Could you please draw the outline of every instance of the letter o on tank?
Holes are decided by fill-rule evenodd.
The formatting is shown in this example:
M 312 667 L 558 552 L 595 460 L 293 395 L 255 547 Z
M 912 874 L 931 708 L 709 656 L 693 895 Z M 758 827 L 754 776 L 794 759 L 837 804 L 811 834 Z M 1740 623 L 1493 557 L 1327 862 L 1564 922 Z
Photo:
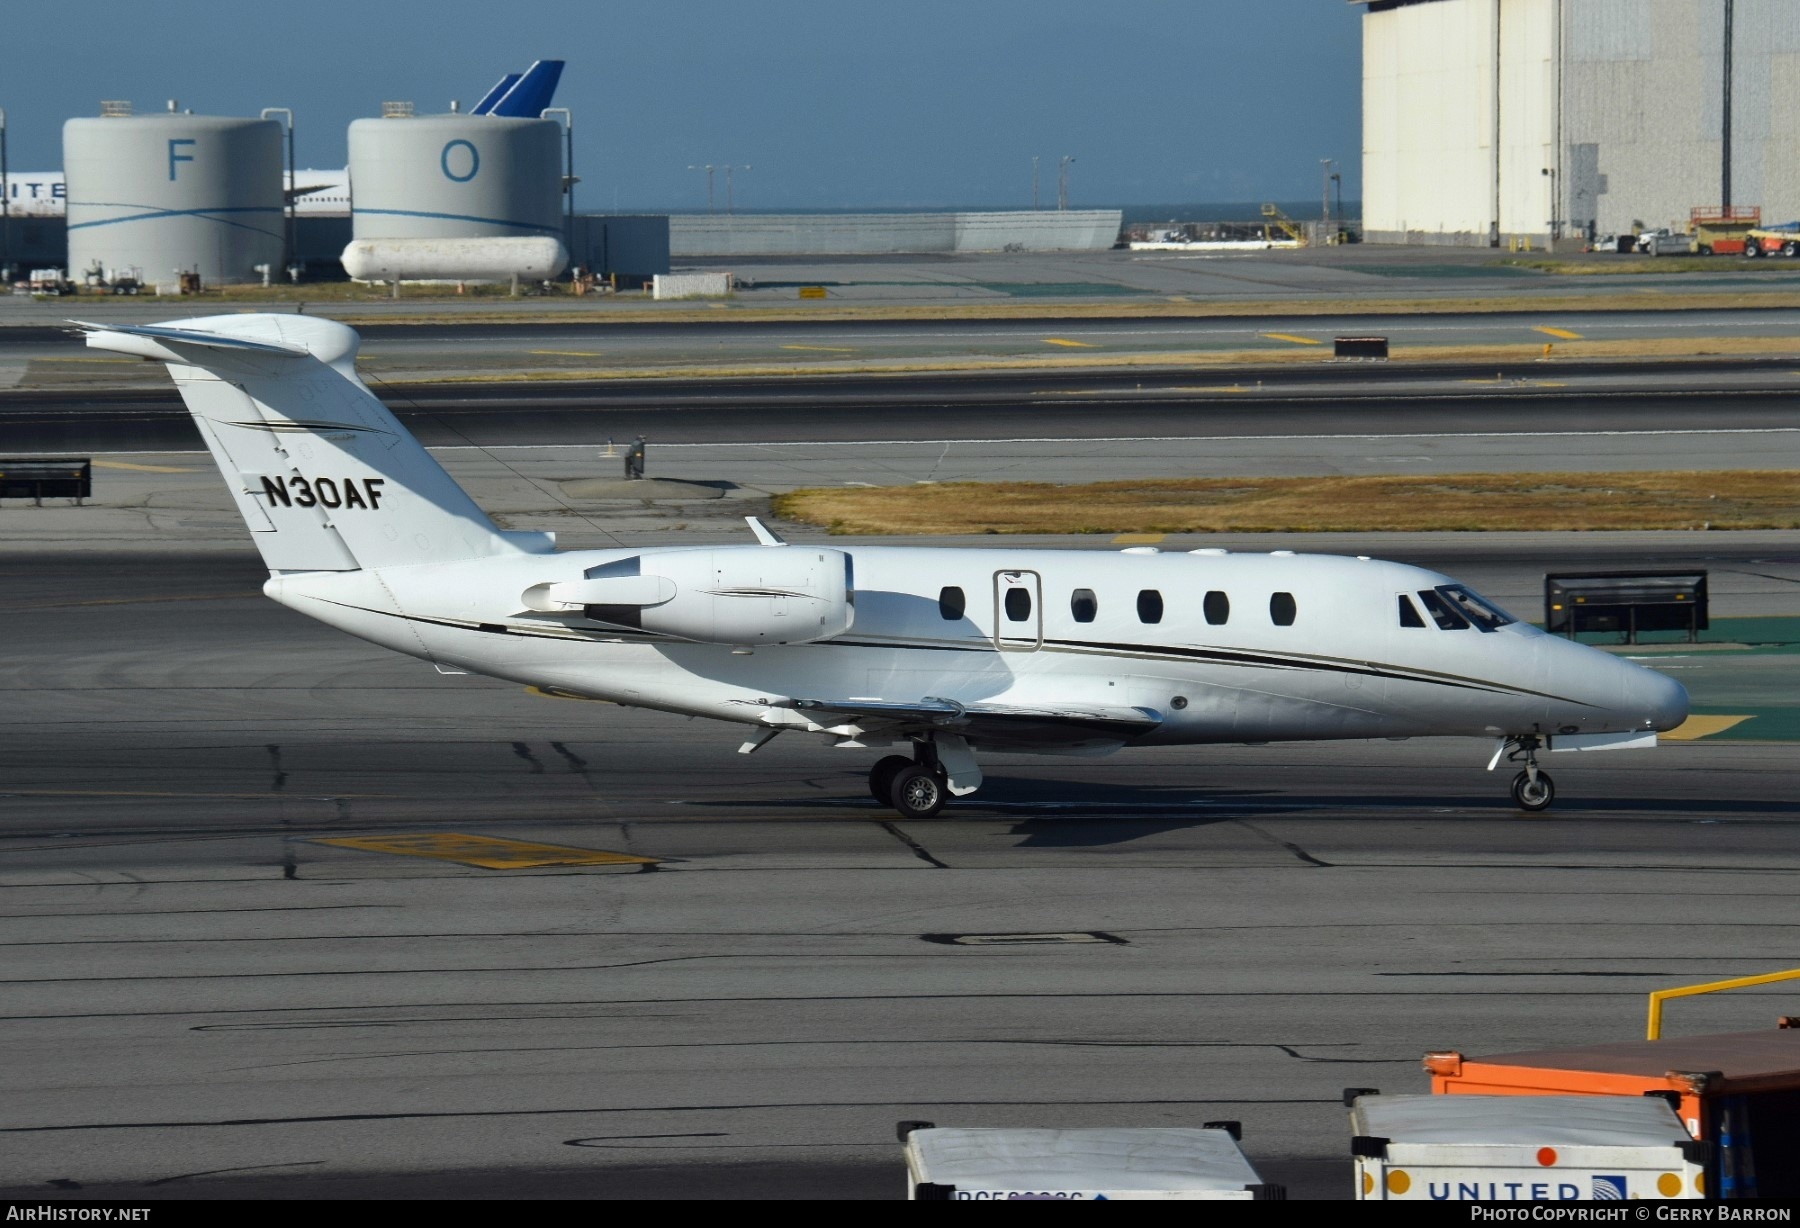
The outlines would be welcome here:
M 321 505 L 328 508 L 336 508 L 341 506 L 341 496 L 335 480 L 321 477 L 314 480 L 314 490 Z
M 473 179 L 479 171 L 480 159 L 477 149 L 469 140 L 460 138 L 449 141 L 443 148 L 440 158 L 440 164 L 444 175 L 453 182 L 465 183 Z M 459 149 L 466 152 L 466 157 L 458 156 L 453 160 L 458 164 L 466 163 L 466 171 L 460 173 L 452 169 L 453 153 Z

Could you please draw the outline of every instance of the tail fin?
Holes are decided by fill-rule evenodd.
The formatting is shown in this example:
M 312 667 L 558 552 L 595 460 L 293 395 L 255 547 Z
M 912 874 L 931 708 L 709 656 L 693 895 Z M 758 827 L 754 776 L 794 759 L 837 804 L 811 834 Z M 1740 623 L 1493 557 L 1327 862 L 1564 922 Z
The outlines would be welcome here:
M 338 571 L 449 561 L 550 549 L 544 534 L 503 534 L 362 382 L 353 368 L 360 337 L 345 324 L 298 315 L 247 314 L 182 320 L 159 326 L 80 325 L 90 347 L 165 361 L 271 572 Z
M 534 62 L 497 102 L 492 104 L 488 113 L 501 117 L 539 118 L 542 111 L 550 105 L 556 91 L 564 64 L 562 60 L 540 60 Z
M 522 74 L 516 73 L 507 73 L 494 85 L 472 109 L 471 113 L 477 115 L 488 114 L 493 108 L 519 80 Z

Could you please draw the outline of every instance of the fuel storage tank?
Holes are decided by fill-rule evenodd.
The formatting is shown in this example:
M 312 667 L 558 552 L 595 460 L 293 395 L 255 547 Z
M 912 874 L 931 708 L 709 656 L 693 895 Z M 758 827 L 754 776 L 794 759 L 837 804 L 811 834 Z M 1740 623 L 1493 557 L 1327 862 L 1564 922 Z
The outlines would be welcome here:
M 349 129 L 349 157 L 353 202 L 353 240 L 342 260 L 351 277 L 363 280 L 540 280 L 555 276 L 567 263 L 562 212 L 562 129 L 555 121 L 453 113 L 433 116 L 398 115 L 353 121 Z
M 77 276 L 98 266 L 109 280 L 130 273 L 150 282 L 170 281 L 179 273 L 198 273 L 205 284 L 232 284 L 262 280 L 257 265 L 281 266 L 284 244 L 282 127 L 277 121 L 175 113 L 119 114 L 116 104 L 102 117 L 68 119 L 63 130 L 70 271 Z

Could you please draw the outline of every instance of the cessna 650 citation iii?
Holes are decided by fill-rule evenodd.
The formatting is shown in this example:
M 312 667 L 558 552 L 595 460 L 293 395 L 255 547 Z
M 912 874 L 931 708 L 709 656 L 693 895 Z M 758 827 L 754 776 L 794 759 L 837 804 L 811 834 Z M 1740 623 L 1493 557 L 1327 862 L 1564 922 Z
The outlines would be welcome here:
M 909 817 L 925 817 L 980 786 L 979 752 L 1105 754 L 1128 746 L 1459 736 L 1494 740 L 1490 771 L 1504 756 L 1520 764 L 1511 795 L 1524 810 L 1544 810 L 1555 792 L 1539 751 L 1645 745 L 1686 718 L 1687 692 L 1673 679 L 1522 623 L 1463 585 L 1419 567 L 1367 559 L 1295 554 L 817 546 L 786 543 L 751 518 L 757 544 L 556 552 L 550 535 L 500 531 L 357 377 L 357 333 L 336 322 L 294 315 L 228 315 L 143 327 L 81 325 L 89 347 L 165 361 L 270 570 L 266 596 L 347 632 L 441 666 L 631 705 L 748 725 L 747 754 L 786 731 L 818 735 L 843 748 L 911 747 L 875 762 L 869 778 L 874 797 Z

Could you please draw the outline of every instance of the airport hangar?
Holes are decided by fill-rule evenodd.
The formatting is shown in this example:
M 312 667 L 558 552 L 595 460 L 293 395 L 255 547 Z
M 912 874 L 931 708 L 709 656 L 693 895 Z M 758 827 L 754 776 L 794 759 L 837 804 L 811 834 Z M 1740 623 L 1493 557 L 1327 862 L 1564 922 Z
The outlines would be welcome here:
M 1762 221 L 1777 223 L 1800 217 L 1800 161 L 1791 156 L 1791 123 L 1800 101 L 1800 10 L 1779 0 L 1357 0 L 1368 7 L 1363 19 L 1363 185 L 1365 234 L 1370 241 L 1495 246 L 1687 226 L 1694 210 L 1760 207 Z

